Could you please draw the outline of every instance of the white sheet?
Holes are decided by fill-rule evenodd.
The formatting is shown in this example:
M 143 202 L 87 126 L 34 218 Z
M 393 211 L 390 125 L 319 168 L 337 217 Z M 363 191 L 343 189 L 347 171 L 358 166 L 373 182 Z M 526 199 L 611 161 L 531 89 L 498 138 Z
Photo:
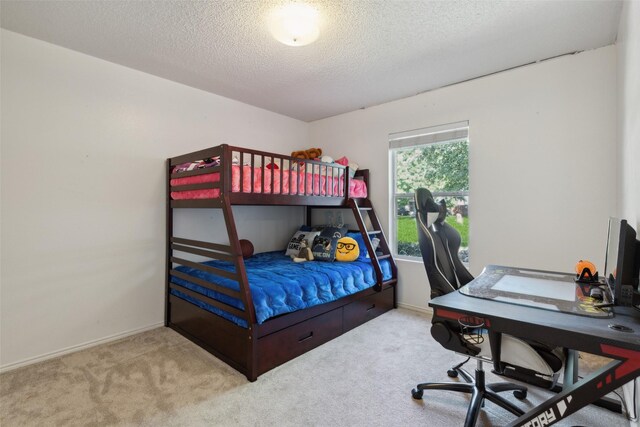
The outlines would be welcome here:
M 549 310 L 558 311 L 558 307 L 555 305 L 546 303 L 542 303 L 534 301 L 527 299 L 521 299 L 499 296 L 492 299 L 495 301 L 499 301 L 514 304 L 523 305 L 531 307 L 540 308 Z
M 491 287 L 492 290 L 509 292 L 546 298 L 553 299 L 557 299 L 567 301 L 575 301 L 575 284 L 570 282 L 519 276 L 509 275 L 505 275 Z

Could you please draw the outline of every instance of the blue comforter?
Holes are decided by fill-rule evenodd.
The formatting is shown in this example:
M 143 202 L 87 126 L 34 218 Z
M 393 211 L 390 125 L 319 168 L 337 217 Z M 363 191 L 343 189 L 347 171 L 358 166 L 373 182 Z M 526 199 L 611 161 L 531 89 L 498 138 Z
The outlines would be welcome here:
M 374 269 L 370 261 L 338 262 L 325 262 L 315 261 L 295 263 L 281 251 L 256 254 L 244 262 L 255 308 L 257 322 L 262 323 L 269 318 L 335 300 L 373 286 L 376 282 Z M 220 301 L 240 309 L 245 309 L 241 301 L 178 278 L 171 276 L 171 282 Z M 192 276 L 216 283 L 231 289 L 239 290 L 238 282 L 191 267 L 181 266 L 176 269 Z M 218 308 L 202 302 L 173 288 L 170 293 L 191 302 L 202 308 L 219 315 L 243 327 L 247 327 L 246 321 Z M 203 264 L 229 271 L 234 271 L 233 264 L 223 261 L 210 261 Z M 385 281 L 391 278 L 391 272 L 388 260 L 382 260 L 381 265 Z

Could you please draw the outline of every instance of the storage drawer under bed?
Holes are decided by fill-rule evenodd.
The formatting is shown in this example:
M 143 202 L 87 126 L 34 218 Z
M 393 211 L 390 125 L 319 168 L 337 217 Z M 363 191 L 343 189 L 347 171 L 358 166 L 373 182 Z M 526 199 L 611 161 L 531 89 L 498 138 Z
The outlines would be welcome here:
M 393 308 L 394 292 L 392 287 L 387 289 L 359 299 L 344 306 L 343 323 L 343 332 L 346 332 L 376 317 Z
M 261 374 L 294 358 L 308 351 L 341 335 L 343 331 L 343 311 L 341 307 L 304 321 L 280 331 L 263 337 L 258 340 L 258 352 L 260 356 L 258 360 L 258 374 Z
M 174 329 L 245 374 L 252 382 L 258 376 L 303 354 L 380 315 L 393 308 L 395 288 L 388 288 L 381 292 L 375 292 L 352 300 L 345 305 L 335 306 L 327 311 L 274 332 L 258 338 L 255 349 L 251 349 L 249 336 L 247 330 L 175 296 L 170 296 L 169 312 L 170 326 Z M 255 356 L 254 365 L 250 362 L 252 350 Z M 255 366 L 255 371 L 251 370 L 251 366 Z

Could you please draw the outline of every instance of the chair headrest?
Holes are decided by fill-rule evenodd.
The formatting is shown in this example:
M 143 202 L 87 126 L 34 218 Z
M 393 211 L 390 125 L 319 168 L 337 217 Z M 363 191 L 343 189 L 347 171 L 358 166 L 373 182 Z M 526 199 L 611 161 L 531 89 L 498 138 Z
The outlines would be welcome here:
M 437 223 L 441 223 L 446 220 L 447 212 L 447 207 L 445 199 L 441 199 L 439 203 L 440 212 L 438 217 L 436 221 Z
M 417 215 L 419 215 L 422 222 L 429 228 L 434 222 L 441 222 L 446 214 L 446 209 L 443 210 L 440 204 L 436 203 L 431 192 L 424 188 L 420 188 L 415 191 L 415 199 Z

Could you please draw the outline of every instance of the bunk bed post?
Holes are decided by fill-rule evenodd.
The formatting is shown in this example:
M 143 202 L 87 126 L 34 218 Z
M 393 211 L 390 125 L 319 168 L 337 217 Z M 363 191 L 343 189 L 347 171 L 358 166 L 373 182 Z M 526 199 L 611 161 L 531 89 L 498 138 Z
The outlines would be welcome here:
M 220 175 L 221 194 L 228 194 L 231 190 L 232 179 L 233 153 L 230 147 L 226 144 L 222 144 L 221 147 L 222 148 L 221 165 L 223 165 L 222 171 Z M 242 178 L 242 168 L 240 171 L 240 177 Z M 241 178 L 240 184 L 242 189 L 242 180 Z
M 369 170 L 367 169 L 366 169 L 358 171 L 359 175 L 363 177 L 363 181 L 365 182 L 367 187 L 368 193 L 369 194 L 371 193 L 370 190 Z
M 306 219 L 306 224 L 307 226 L 311 226 L 312 222 L 312 214 L 313 210 L 312 206 L 304 206 L 304 208 Z
M 248 342 L 247 351 L 247 369 L 246 376 L 251 381 L 257 380 L 257 348 L 256 319 L 255 310 L 247 277 L 234 219 L 231 205 L 225 194 L 221 194 L 222 204 L 222 208 L 229 238 L 229 244 L 231 248 L 242 299 L 245 310 L 247 325 L 247 338 Z
M 346 200 L 350 200 L 350 187 L 349 183 L 350 177 L 349 178 L 350 171 L 349 166 L 347 166 L 344 171 L 344 195 Z
M 166 234 L 165 243 L 166 247 L 165 280 L 165 302 L 164 325 L 169 326 L 171 320 L 170 317 L 170 301 L 169 297 L 170 275 L 172 260 L 171 262 L 172 252 L 170 239 L 173 235 L 173 211 L 171 205 L 171 187 L 170 183 L 171 179 L 171 159 L 166 159 L 166 193 L 165 197 L 166 201 Z

